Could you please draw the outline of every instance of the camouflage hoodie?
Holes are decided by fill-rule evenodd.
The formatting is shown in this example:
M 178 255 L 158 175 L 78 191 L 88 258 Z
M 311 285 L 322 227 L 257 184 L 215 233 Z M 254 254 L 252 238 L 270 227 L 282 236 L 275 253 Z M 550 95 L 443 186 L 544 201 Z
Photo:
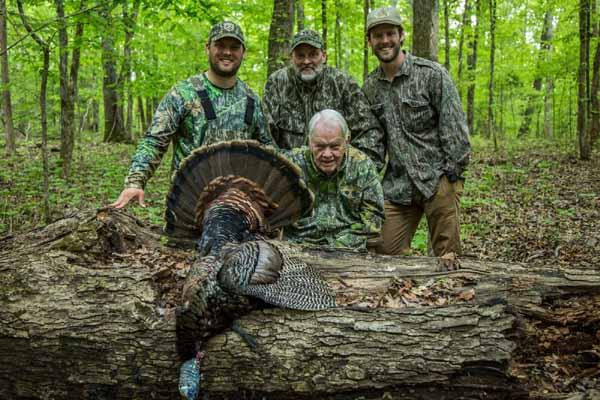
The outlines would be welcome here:
M 311 150 L 307 147 L 297 148 L 285 154 L 301 168 L 306 183 L 315 196 L 314 207 L 310 216 L 301 219 L 284 230 L 284 238 L 288 240 L 332 247 L 365 248 L 367 240 L 378 237 L 383 223 L 384 215 L 384 205 L 383 192 L 374 163 L 362 152 L 350 146 L 338 171 L 332 176 L 323 175 L 315 165 Z
M 284 149 L 293 149 L 307 144 L 308 122 L 316 113 L 325 109 L 333 109 L 339 112 L 346 120 L 351 133 L 351 143 L 363 151 L 376 162 L 379 168 L 383 166 L 383 133 L 376 118 L 372 114 L 367 100 L 361 89 L 353 79 L 343 71 L 325 65 L 322 72 L 315 82 L 305 83 L 299 77 L 292 65 L 275 72 L 268 78 L 263 97 L 266 118 L 272 135 L 278 146 Z
M 217 87 L 210 83 L 205 74 L 200 74 L 178 83 L 167 93 L 158 106 L 151 125 L 139 144 L 133 158 L 125 183 L 126 187 L 143 188 L 158 166 L 171 141 L 173 142 L 173 150 L 172 171 L 176 170 L 180 162 L 196 148 L 222 141 L 237 139 L 255 139 L 265 144 L 273 144 L 272 139 L 267 130 L 259 98 L 244 82 L 238 79 L 234 87 L 227 89 Z M 204 87 L 212 103 L 216 116 L 215 120 L 207 120 L 198 92 Z M 250 126 L 244 122 L 248 95 L 254 99 L 255 107 Z

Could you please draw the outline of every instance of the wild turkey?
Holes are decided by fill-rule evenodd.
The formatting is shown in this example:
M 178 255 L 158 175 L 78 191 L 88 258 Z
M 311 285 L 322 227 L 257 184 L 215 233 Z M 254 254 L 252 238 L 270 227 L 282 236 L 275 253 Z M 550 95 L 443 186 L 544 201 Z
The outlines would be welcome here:
M 266 239 L 277 228 L 291 223 L 311 209 L 313 197 L 303 181 L 298 168 L 274 149 L 265 147 L 254 141 L 231 141 L 200 148 L 183 161 L 173 180 L 173 185 L 167 197 L 165 232 L 173 239 L 186 243 L 197 242 L 199 257 L 189 271 L 183 290 L 183 301 L 186 318 L 181 327 L 206 336 L 225 327 L 238 316 L 257 306 L 245 296 L 252 296 L 272 305 L 307 310 L 317 310 L 335 306 L 335 300 L 326 284 L 310 266 L 290 254 L 284 243 Z

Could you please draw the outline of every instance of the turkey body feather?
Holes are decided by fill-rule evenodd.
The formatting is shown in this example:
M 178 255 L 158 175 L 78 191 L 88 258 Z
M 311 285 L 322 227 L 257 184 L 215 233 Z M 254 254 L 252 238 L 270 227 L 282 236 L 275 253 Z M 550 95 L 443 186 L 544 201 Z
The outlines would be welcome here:
M 172 187 L 167 197 L 165 232 L 173 239 L 187 244 L 196 243 L 198 250 L 198 258 L 189 271 L 183 290 L 183 304 L 194 329 L 217 330 L 227 325 L 227 321 L 257 305 L 245 297 L 250 296 L 276 306 L 307 310 L 318 310 L 335 306 L 335 299 L 326 283 L 313 268 L 295 257 L 275 240 L 266 240 L 278 228 L 292 223 L 312 209 L 313 197 L 302 178 L 299 168 L 275 150 L 253 141 L 233 141 L 200 148 L 184 160 L 174 176 Z

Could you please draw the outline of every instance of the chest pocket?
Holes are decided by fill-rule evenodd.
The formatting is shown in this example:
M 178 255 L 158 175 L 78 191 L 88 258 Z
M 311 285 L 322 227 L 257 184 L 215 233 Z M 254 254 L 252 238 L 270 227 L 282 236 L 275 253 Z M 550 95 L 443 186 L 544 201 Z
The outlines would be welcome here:
M 402 112 L 401 119 L 403 122 L 405 129 L 410 132 L 421 132 L 432 128 L 436 124 L 436 120 L 435 114 L 428 102 L 411 99 L 403 98 L 399 100 L 402 102 Z

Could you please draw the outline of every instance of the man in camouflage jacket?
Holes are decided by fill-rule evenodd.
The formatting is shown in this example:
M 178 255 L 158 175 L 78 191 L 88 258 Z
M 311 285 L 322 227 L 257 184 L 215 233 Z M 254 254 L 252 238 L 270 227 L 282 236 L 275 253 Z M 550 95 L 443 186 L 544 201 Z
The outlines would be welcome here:
M 427 219 L 432 250 L 437 257 L 449 253 L 461 254 L 459 232 L 459 203 L 463 188 L 463 173 L 468 164 L 470 152 L 467 124 L 457 91 L 447 71 L 437 63 L 411 55 L 401 50 L 405 35 L 398 11 L 390 6 L 371 11 L 367 19 L 368 42 L 379 61 L 379 67 L 370 74 L 363 87 L 373 111 L 384 128 L 389 161 L 383 181 L 386 204 L 386 218 L 382 231 L 383 243 L 379 251 L 388 254 L 398 254 L 409 251 L 411 240 L 424 213 Z
M 309 119 L 317 112 L 326 109 L 334 109 L 343 115 L 350 129 L 352 144 L 366 153 L 376 162 L 379 167 L 383 167 L 383 151 L 382 132 L 376 119 L 371 112 L 367 100 L 357 83 L 344 72 L 326 65 L 326 56 L 320 36 L 313 30 L 303 30 L 294 36 L 291 48 L 291 64 L 271 74 L 266 83 L 263 97 L 265 113 L 272 136 L 279 147 L 285 149 L 290 149 L 306 145 Z
M 375 165 L 363 152 L 348 145 L 349 129 L 342 115 L 333 110 L 323 110 L 315 115 L 309 122 L 309 147 L 301 147 L 285 152 L 301 169 L 306 183 L 315 196 L 315 201 L 312 214 L 301 219 L 291 226 L 284 228 L 284 238 L 296 242 L 345 248 L 365 249 L 368 239 L 378 239 L 384 216 L 384 205 L 383 192 Z
M 132 161 L 125 183 L 125 187 L 118 200 L 110 205 L 117 208 L 124 207 L 130 200 L 135 199 L 143 206 L 145 185 L 158 166 L 170 143 L 173 142 L 173 150 L 172 171 L 176 170 L 182 160 L 198 147 L 222 141 L 237 139 L 255 139 L 266 144 L 273 144 L 264 119 L 259 98 L 244 82 L 237 78 L 237 72 L 242 62 L 246 46 L 243 33 L 239 26 L 231 22 L 221 22 L 212 27 L 205 48 L 210 66 L 206 72 L 189 78 L 176 84 L 163 98 L 156 111 L 151 125 L 139 144 Z

